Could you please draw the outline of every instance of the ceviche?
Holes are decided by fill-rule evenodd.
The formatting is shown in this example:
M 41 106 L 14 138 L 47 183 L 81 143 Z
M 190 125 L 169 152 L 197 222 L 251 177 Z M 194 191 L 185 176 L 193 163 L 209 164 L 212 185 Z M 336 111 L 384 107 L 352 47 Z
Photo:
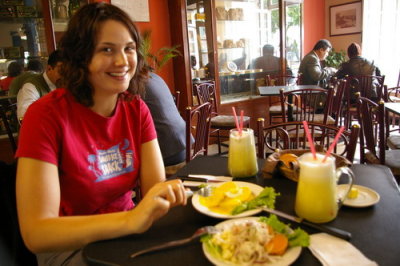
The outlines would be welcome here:
M 306 232 L 299 228 L 293 230 L 287 225 L 283 223 L 273 214 L 268 217 L 260 217 L 257 219 L 242 219 L 228 224 L 222 227 L 218 233 L 210 235 L 203 236 L 201 240 L 206 246 L 207 251 L 213 256 L 220 260 L 234 264 L 241 265 L 247 265 L 268 264 L 276 262 L 289 248 L 298 246 L 305 247 L 309 245 L 309 237 Z

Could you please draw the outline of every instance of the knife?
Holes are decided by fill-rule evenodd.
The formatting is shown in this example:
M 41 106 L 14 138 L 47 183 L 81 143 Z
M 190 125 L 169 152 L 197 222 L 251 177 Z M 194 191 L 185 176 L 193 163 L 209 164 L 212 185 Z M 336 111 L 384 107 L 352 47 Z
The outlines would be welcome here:
M 193 181 L 208 182 L 223 182 L 232 181 L 232 177 L 224 176 L 203 175 L 201 175 L 189 174 L 188 176 L 179 176 L 177 177 L 183 180 Z
M 302 224 L 315 229 L 335 236 L 341 238 L 345 240 L 350 240 L 351 238 L 351 233 L 340 229 L 325 225 L 321 225 L 310 222 L 302 218 L 291 215 L 288 214 L 281 211 L 268 208 L 264 206 L 261 209 L 271 214 L 274 214 L 278 216 L 297 223 Z

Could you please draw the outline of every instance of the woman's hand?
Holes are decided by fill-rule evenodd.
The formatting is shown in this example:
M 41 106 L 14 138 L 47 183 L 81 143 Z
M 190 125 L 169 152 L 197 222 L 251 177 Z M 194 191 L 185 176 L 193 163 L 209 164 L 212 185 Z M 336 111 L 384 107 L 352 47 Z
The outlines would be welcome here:
M 135 216 L 136 223 L 139 222 L 136 226 L 137 226 L 139 233 L 146 231 L 152 224 L 155 221 L 167 213 L 170 208 L 179 205 L 186 205 L 187 200 L 184 187 L 181 180 L 177 179 L 155 184 L 146 194 L 140 203 L 131 211 L 133 216 Z

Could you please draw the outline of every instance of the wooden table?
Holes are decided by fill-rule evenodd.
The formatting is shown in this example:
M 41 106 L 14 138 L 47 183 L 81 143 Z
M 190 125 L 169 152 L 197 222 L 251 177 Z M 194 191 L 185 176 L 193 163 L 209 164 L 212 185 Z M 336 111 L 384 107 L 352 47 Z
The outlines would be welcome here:
M 280 89 L 284 89 L 284 92 L 287 92 L 300 89 L 322 89 L 322 88 L 316 85 L 290 85 L 286 86 L 259 86 L 258 89 L 261 96 L 279 96 L 280 94 Z
M 400 103 L 390 102 L 385 102 L 384 105 L 385 109 L 387 109 L 389 111 L 398 115 L 400 115 Z
M 400 194 L 399 189 L 389 168 L 381 165 L 353 165 L 352 169 L 355 174 L 355 183 L 366 186 L 373 189 L 379 193 L 381 197 L 379 202 L 373 206 L 365 208 L 352 208 L 343 206 L 340 210 L 337 219 L 327 224 L 353 233 L 351 243 L 370 259 L 376 261 L 379 265 L 392 266 L 397 266 L 400 260 L 400 254 L 398 244 L 400 237 Z M 92 243 L 83 248 L 83 254 L 85 261 L 90 265 L 199 265 L 211 265 L 203 253 L 201 243 L 197 241 L 187 245 L 140 256 L 130 260 L 129 255 L 136 251 L 168 241 L 180 239 L 192 235 L 195 230 L 204 225 L 214 225 L 222 221 L 202 214 L 196 211 L 190 202 L 187 206 L 179 206 L 174 208 L 165 216 L 158 220 L 146 233 Z M 290 214 L 294 214 L 294 203 L 297 183 L 285 178 L 276 177 L 269 179 L 264 179 L 260 172 L 256 177 L 242 180 L 264 186 L 272 186 L 281 194 L 276 201 L 276 209 L 281 210 Z M 198 174 L 227 175 L 227 157 L 207 157 L 197 157 L 179 171 L 177 175 Z M 314 257 L 308 249 L 304 248 L 300 256 L 292 265 L 321 266 L 320 262 Z M 310 228 L 300 226 L 310 234 L 317 232 Z M 261 170 L 264 160 L 258 161 Z M 265 212 L 259 215 L 267 215 Z

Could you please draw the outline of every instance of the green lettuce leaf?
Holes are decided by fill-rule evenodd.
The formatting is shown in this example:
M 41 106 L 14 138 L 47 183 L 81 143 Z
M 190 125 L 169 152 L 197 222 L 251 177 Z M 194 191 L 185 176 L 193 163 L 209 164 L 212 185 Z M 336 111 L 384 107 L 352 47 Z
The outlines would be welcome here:
M 269 225 L 277 232 L 285 235 L 288 237 L 289 245 L 290 247 L 299 246 L 304 247 L 308 247 L 309 245 L 309 236 L 305 231 L 300 228 L 297 228 L 293 230 L 290 230 L 290 224 L 286 224 L 282 222 L 278 219 L 276 215 L 271 214 L 269 217 L 260 217 L 260 221 L 265 223 Z
M 236 215 L 245 211 L 255 209 L 262 206 L 266 206 L 273 209 L 275 208 L 275 202 L 276 196 L 280 195 L 281 194 L 274 191 L 276 190 L 272 187 L 265 187 L 261 193 L 253 199 L 247 202 L 245 202 L 239 205 L 234 208 L 231 214 Z

